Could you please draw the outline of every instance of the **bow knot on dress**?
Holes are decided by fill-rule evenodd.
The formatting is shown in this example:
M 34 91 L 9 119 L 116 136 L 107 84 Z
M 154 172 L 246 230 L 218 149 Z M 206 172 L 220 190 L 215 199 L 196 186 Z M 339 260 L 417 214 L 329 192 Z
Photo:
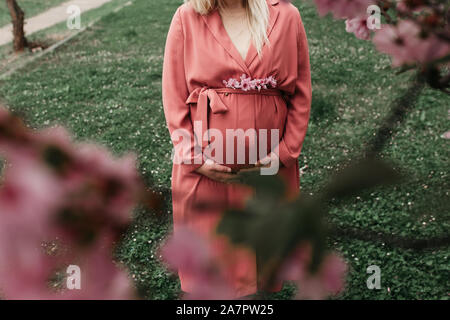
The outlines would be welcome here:
M 214 114 L 223 113 L 227 112 L 228 110 L 227 106 L 224 103 L 215 89 L 206 87 L 199 87 L 191 92 L 191 93 L 186 101 L 186 104 L 197 104 L 197 112 L 199 116 L 202 126 L 201 137 L 197 137 L 202 141 L 202 146 L 204 149 L 207 145 L 209 139 L 204 139 L 208 129 L 208 106 Z

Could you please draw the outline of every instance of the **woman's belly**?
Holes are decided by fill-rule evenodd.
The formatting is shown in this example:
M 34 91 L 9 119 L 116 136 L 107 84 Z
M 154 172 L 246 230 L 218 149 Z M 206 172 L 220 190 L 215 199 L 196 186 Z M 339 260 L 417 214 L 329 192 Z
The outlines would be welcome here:
M 281 96 L 273 96 L 257 94 L 225 94 L 221 93 L 219 96 L 227 107 L 229 111 L 222 113 L 215 113 L 209 112 L 208 121 L 208 132 L 209 144 L 204 150 L 204 155 L 214 160 L 235 170 L 250 167 L 263 158 L 276 148 L 283 134 L 287 113 L 286 104 Z

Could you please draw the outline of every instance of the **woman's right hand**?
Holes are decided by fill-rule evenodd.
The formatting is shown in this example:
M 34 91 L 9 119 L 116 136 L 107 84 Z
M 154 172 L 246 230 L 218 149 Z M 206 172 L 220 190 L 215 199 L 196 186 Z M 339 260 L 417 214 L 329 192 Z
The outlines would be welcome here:
M 217 163 L 210 159 L 207 159 L 203 165 L 196 170 L 196 172 L 205 176 L 215 181 L 226 183 L 232 183 L 237 181 L 237 174 L 233 173 L 231 168 L 221 165 Z

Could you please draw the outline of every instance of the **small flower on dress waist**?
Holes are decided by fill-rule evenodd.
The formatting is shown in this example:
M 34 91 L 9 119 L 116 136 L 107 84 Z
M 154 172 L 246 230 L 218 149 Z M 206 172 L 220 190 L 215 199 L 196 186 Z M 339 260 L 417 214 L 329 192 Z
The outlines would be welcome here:
M 224 85 L 228 88 L 239 89 L 246 91 L 251 90 L 256 90 L 260 91 L 262 89 L 275 88 L 277 87 L 277 83 L 276 79 L 272 76 L 266 78 L 260 79 L 252 79 L 245 74 L 241 74 L 240 81 L 233 78 L 227 80 L 223 80 Z

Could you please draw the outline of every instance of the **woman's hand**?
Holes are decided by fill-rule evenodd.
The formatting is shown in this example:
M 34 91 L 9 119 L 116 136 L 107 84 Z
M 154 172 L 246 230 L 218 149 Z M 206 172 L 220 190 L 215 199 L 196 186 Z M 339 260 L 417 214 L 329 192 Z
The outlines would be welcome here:
M 282 164 L 277 154 L 273 152 L 272 151 L 269 155 L 262 159 L 258 161 L 255 165 L 255 167 L 260 168 L 269 168 L 274 166 L 278 168 L 282 168 Z
M 269 155 L 262 159 L 257 162 L 253 167 L 246 169 L 241 169 L 238 173 L 245 172 L 260 172 L 262 168 L 267 168 L 265 169 L 272 168 L 273 170 L 273 174 L 274 174 L 278 173 L 278 169 L 282 167 L 283 166 L 277 154 L 273 152 L 269 154 Z
M 219 164 L 208 158 L 203 165 L 196 170 L 196 172 L 205 176 L 215 181 L 226 183 L 232 183 L 237 181 L 237 175 L 234 173 L 232 173 L 232 169 L 228 167 Z

